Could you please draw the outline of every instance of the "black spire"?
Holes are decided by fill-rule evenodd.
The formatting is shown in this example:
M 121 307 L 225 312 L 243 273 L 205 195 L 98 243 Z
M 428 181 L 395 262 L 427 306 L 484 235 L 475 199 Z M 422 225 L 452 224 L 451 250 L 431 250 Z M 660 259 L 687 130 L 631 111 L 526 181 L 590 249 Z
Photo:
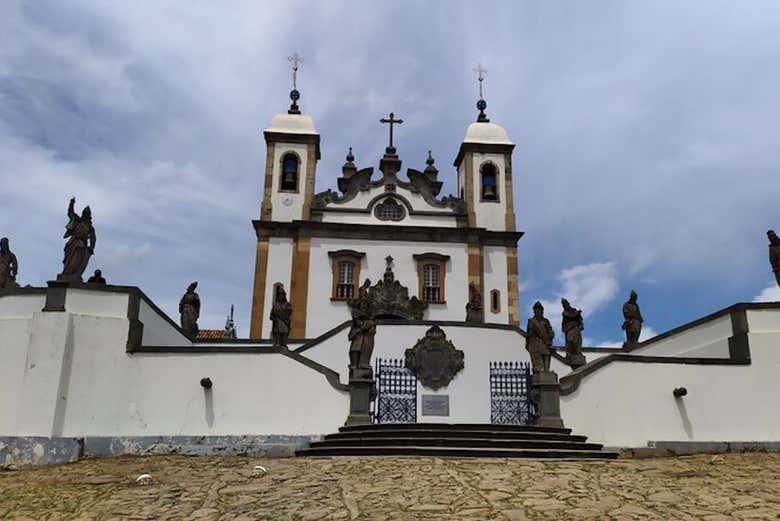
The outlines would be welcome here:
M 487 70 L 483 68 L 481 64 L 478 64 L 476 68 L 472 70 L 477 73 L 478 77 L 479 87 L 479 99 L 476 106 L 479 111 L 477 122 L 489 122 L 490 120 L 484 112 L 487 106 L 487 104 L 483 96 L 483 92 L 482 88 L 485 74 Z
M 292 102 L 288 111 L 288 114 L 301 114 L 300 109 L 297 103 L 298 99 L 300 99 L 300 93 L 297 89 L 297 77 L 298 65 L 303 62 L 303 58 L 299 56 L 297 52 L 288 58 L 288 61 L 292 62 L 293 78 L 293 88 L 290 93 L 290 98 Z

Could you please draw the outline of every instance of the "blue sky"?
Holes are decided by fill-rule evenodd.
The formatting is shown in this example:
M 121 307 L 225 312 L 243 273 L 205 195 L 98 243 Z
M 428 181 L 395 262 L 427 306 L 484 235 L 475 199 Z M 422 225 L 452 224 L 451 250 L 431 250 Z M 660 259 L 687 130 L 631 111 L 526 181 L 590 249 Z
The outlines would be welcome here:
M 776 2 L 370 2 L 286 2 L 279 8 L 260 2 L 45 2 L 8 2 L 0 3 L 0 235 L 7 235 L 20 262 L 20 283 L 40 285 L 59 272 L 68 197 L 92 207 L 99 240 L 91 268 L 101 267 L 111 283 L 138 285 L 175 318 L 178 299 L 191 280 L 198 280 L 203 307 L 201 327 L 221 327 L 230 304 L 236 305 L 239 334 L 247 335 L 255 240 L 250 220 L 259 216 L 264 156 L 263 127 L 289 104 L 290 74 L 286 57 L 296 51 L 305 57 L 299 76 L 302 109 L 312 116 L 323 140 L 316 189 L 334 188 L 347 148 L 352 145 L 359 167 L 377 166 L 387 134 L 377 120 L 392 110 L 406 121 L 395 136 L 404 167 L 423 169 L 427 150 L 432 149 L 446 193 L 455 192 L 452 163 L 467 125 L 474 120 L 477 88 L 472 69 L 480 61 L 488 70 L 485 91 L 490 119 L 505 126 L 517 145 L 514 156 L 517 226 L 527 234 L 520 242 L 521 314 L 524 322 L 536 298 L 549 303 L 548 315 L 557 325 L 561 295 L 586 312 L 586 342 L 603 345 L 622 340 L 620 307 L 631 289 L 638 291 L 648 330 L 660 332 L 736 302 L 779 298 L 767 260 L 766 229 L 780 226 L 780 68 L 780 5 Z

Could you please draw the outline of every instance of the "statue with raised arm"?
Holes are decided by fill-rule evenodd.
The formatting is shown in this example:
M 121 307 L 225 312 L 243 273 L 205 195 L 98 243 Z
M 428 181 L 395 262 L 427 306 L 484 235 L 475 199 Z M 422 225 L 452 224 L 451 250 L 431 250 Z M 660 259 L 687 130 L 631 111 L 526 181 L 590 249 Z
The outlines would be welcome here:
M 626 334 L 626 341 L 625 345 L 635 344 L 639 342 L 639 337 L 641 333 L 643 318 L 637 300 L 638 296 L 636 292 L 632 290 L 628 301 L 624 303 L 622 310 L 623 311 L 624 321 L 622 328 Z
M 277 283 L 275 287 L 274 299 L 269 317 L 272 323 L 271 336 L 274 347 L 287 347 L 289 335 L 291 329 L 292 307 L 286 296 L 286 292 L 282 283 Z
M 567 299 L 563 298 L 561 301 L 563 307 L 561 328 L 564 334 L 566 343 L 565 347 L 567 363 L 575 368 L 586 363 L 582 353 L 582 332 L 584 329 L 584 321 L 582 315 L 582 310 L 577 309 L 572 306 Z
M 95 230 L 92 224 L 91 208 L 87 206 L 83 209 L 81 217 L 74 210 L 75 198 L 71 198 L 68 208 L 68 215 L 69 221 L 63 238 L 68 239 L 64 249 L 63 270 L 57 277 L 57 281 L 74 282 L 82 282 L 82 276 L 88 264 L 90 258 L 94 253 L 96 238 Z
M 767 234 L 769 241 L 769 256 L 770 264 L 777 282 L 778 286 L 780 286 L 780 238 L 773 230 L 769 230 Z
M 376 332 L 376 325 L 371 310 L 371 299 L 369 293 L 370 279 L 366 279 L 364 283 L 359 290 L 358 298 L 349 302 L 350 309 L 352 317 L 352 321 L 348 336 L 350 343 L 349 358 L 350 377 L 363 378 L 371 378 L 372 374 L 370 362 L 374 347 L 374 339 Z
M 18 286 L 15 279 L 18 272 L 18 264 L 16 256 L 11 252 L 8 238 L 3 237 L 0 241 L 0 289 L 4 289 L 17 288 Z
M 469 285 L 469 300 L 466 305 L 466 322 L 483 322 L 483 301 L 481 293 L 476 284 L 472 282 Z
M 526 348 L 531 357 L 532 369 L 533 373 L 545 372 L 549 372 L 552 353 L 552 341 L 554 337 L 554 332 L 550 322 L 543 315 L 544 308 L 541 303 L 537 301 L 533 307 L 534 316 L 528 320 L 526 331 L 527 335 L 526 340 Z
M 181 328 L 190 339 L 196 339 L 199 330 L 197 322 L 199 315 L 201 305 L 199 295 L 195 292 L 198 282 L 192 282 L 188 287 L 185 293 L 180 300 L 179 307 Z

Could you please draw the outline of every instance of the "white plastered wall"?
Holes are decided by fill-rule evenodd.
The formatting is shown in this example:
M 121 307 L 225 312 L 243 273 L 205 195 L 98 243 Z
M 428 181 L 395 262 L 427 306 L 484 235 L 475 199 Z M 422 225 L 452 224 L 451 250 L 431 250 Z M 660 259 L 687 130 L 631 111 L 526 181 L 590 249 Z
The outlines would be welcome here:
M 728 314 L 693 328 L 684 330 L 679 333 L 660 340 L 649 345 L 632 351 L 631 354 L 655 356 L 679 356 L 725 358 L 729 356 L 728 337 L 732 336 L 732 328 L 730 316 Z
M 141 436 L 273 434 L 322 434 L 335 431 L 345 420 L 349 404 L 348 393 L 332 388 L 324 375 L 281 354 L 239 353 L 125 353 L 128 336 L 127 294 L 82 290 L 68 290 L 65 312 L 40 312 L 44 297 L 0 297 L 0 339 L 0 353 L 4 358 L 0 373 L 0 436 Z M 141 299 L 141 317 L 145 315 L 144 332 L 159 342 L 175 338 L 175 328 Z M 207 392 L 198 383 L 206 375 L 213 380 L 213 389 Z M 187 347 L 191 343 L 185 339 L 175 345 Z M 291 415 L 290 411 L 306 411 Z
M 272 173 L 273 178 L 271 202 L 272 206 L 272 221 L 287 222 L 302 219 L 303 213 L 303 206 L 305 198 L 307 165 L 308 157 L 307 151 L 309 145 L 292 143 L 276 142 L 274 146 L 274 153 Z M 298 192 L 280 192 L 281 159 L 288 152 L 294 152 L 299 157 L 298 176 Z
M 485 321 L 491 323 L 508 323 L 508 308 L 507 279 L 508 279 L 507 268 L 506 247 L 500 246 L 483 246 L 483 260 L 484 282 L 483 301 Z M 499 310 L 496 314 L 491 310 L 492 302 L 491 290 L 498 290 L 499 294 Z
M 191 341 L 184 335 L 167 321 L 142 298 L 139 305 L 139 320 L 143 325 L 142 344 L 148 346 L 174 346 L 191 345 Z
M 525 347 L 525 339 L 517 330 L 444 325 L 442 329 L 457 349 L 464 351 L 464 367 L 447 387 L 436 391 L 423 387 L 419 381 L 417 390 L 418 398 L 418 422 L 471 423 L 490 423 L 490 395 L 489 362 L 531 361 Z M 375 364 L 377 358 L 404 359 L 406 349 L 412 348 L 431 326 L 425 325 L 378 325 L 371 364 Z M 348 329 L 345 329 L 322 343 L 305 351 L 304 355 L 338 372 L 343 383 L 348 380 Z M 449 395 L 450 416 L 422 416 L 422 394 Z
M 283 283 L 289 301 L 291 297 L 291 280 L 294 239 L 290 238 L 269 238 L 269 260 L 266 271 L 266 281 L 264 301 L 264 316 L 261 318 L 263 322 L 262 332 L 264 337 L 270 337 L 271 327 L 271 323 L 269 318 L 270 312 L 273 306 L 274 294 L 273 295 L 275 283 Z
M 750 365 L 709 365 L 629 362 L 613 362 L 584 377 L 576 391 L 561 398 L 561 413 L 567 427 L 609 446 L 646 446 L 649 441 L 780 441 L 780 416 L 772 411 L 773 397 L 777 395 L 780 370 L 780 312 L 776 310 L 747 311 L 750 332 L 748 336 L 751 359 Z M 732 331 L 723 327 L 723 320 L 731 320 L 726 316 L 684 331 L 666 340 L 655 350 L 651 344 L 641 354 L 680 353 L 666 356 L 692 356 L 688 348 L 705 342 L 710 348 L 695 348 L 695 357 L 720 357 L 722 343 L 714 339 L 716 331 L 731 337 Z M 676 387 L 685 387 L 689 393 L 685 397 L 674 399 L 672 392 Z
M 350 249 L 366 254 L 361 263 L 360 284 L 367 278 L 374 284 L 383 277 L 386 266 L 385 258 L 390 255 L 394 258 L 393 269 L 395 279 L 408 288 L 410 296 L 418 296 L 418 279 L 417 264 L 412 255 L 433 252 L 450 256 L 445 269 L 445 294 L 446 304 L 430 304 L 424 313 L 423 319 L 436 320 L 456 320 L 461 321 L 465 319 L 465 305 L 468 299 L 467 271 L 468 267 L 466 244 L 450 243 L 398 242 L 389 241 L 345 240 L 330 238 L 313 238 L 311 242 L 306 335 L 311 339 L 352 318 L 345 301 L 332 301 L 332 262 L 327 252 Z

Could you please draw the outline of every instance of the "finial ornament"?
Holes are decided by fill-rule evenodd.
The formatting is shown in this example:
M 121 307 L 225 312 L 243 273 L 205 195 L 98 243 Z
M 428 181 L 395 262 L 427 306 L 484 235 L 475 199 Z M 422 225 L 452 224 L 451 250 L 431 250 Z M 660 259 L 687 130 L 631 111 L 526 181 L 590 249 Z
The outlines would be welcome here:
M 290 93 L 290 99 L 293 101 L 287 114 L 301 114 L 300 110 L 297 104 L 297 100 L 300 99 L 300 94 L 297 88 L 297 73 L 300 63 L 303 63 L 303 59 L 296 51 L 293 55 L 288 57 L 288 61 L 292 63 L 292 72 L 293 88 Z
M 484 112 L 487 106 L 487 104 L 483 96 L 483 83 L 487 70 L 482 67 L 481 63 L 478 63 L 477 67 L 472 70 L 477 73 L 477 77 L 479 85 L 479 99 L 477 103 L 477 107 L 480 112 L 477 119 L 478 122 L 489 122 L 489 120 Z

